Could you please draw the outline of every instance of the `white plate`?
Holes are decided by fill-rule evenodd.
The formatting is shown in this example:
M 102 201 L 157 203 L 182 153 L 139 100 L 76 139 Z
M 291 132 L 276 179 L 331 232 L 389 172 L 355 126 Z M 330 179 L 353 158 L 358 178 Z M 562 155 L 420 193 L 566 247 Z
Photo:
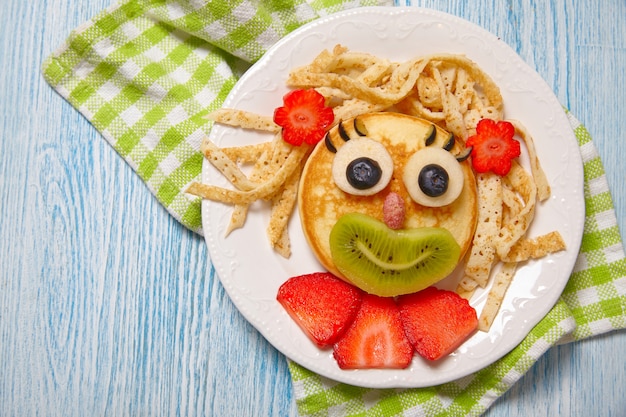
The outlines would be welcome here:
M 269 216 L 267 207 L 259 203 L 253 206 L 245 227 L 224 238 L 232 207 L 218 203 L 204 202 L 202 208 L 203 226 L 212 261 L 224 287 L 238 309 L 263 335 L 269 342 L 289 358 L 307 368 L 328 378 L 358 386 L 383 388 L 390 387 L 424 387 L 443 383 L 460 378 L 488 366 L 514 348 L 555 304 L 567 281 L 577 256 L 582 235 L 584 212 L 582 163 L 576 140 L 561 106 L 546 83 L 508 46 L 490 33 L 464 20 L 439 12 L 414 7 L 390 8 L 360 8 L 322 18 L 303 27 L 284 38 L 242 77 L 228 97 L 224 106 L 270 115 L 282 102 L 282 97 L 287 91 L 285 83 L 289 69 L 308 63 L 322 50 L 340 43 L 355 51 L 367 52 L 398 61 L 437 52 L 465 54 L 490 74 L 501 89 L 505 105 L 505 117 L 521 120 L 536 140 L 537 149 L 553 191 L 551 198 L 539 207 L 530 232 L 531 236 L 558 229 L 567 244 L 568 250 L 521 266 L 509 290 L 494 324 L 488 333 L 478 332 L 448 357 L 433 365 L 416 356 L 408 370 L 368 370 L 344 371 L 339 369 L 330 350 L 320 350 L 304 335 L 275 299 L 278 288 L 288 277 L 323 270 L 305 243 L 297 213 L 290 221 L 293 256 L 287 260 L 275 254 L 268 246 L 265 231 Z M 271 140 L 267 135 L 215 125 L 209 137 L 218 144 L 229 145 Z M 207 183 L 229 186 L 205 161 L 202 180 Z M 485 291 L 475 294 L 471 302 L 479 312 L 487 296 Z

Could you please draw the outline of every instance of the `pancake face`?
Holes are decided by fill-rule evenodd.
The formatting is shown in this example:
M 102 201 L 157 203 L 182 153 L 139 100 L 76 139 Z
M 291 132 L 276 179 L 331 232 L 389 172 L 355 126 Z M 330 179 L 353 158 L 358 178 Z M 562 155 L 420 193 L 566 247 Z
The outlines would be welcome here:
M 434 126 L 431 122 L 402 114 L 384 112 L 358 116 L 357 129 L 353 120 L 343 121 L 341 128 L 335 126 L 329 133 L 327 140 L 330 144 L 321 141 L 309 157 L 301 178 L 298 200 L 298 206 L 304 234 L 312 250 L 325 268 L 341 278 L 346 279 L 333 263 L 329 239 L 333 227 L 343 215 L 351 213 L 365 214 L 383 222 L 383 203 L 388 193 L 395 192 L 404 200 L 406 214 L 402 225 L 403 229 L 427 227 L 444 228 L 452 234 L 461 249 L 461 260 L 471 243 L 475 229 L 477 216 L 477 196 L 475 179 L 469 161 L 459 162 L 463 175 L 464 184 L 458 197 L 450 204 L 439 207 L 427 207 L 419 204 L 411 198 L 403 179 L 407 160 L 424 148 L 443 148 L 450 138 L 450 134 L 437 126 L 434 141 L 427 146 L 426 141 Z M 380 143 L 385 147 L 393 162 L 391 178 L 386 186 L 372 195 L 355 195 L 339 188 L 332 176 L 333 162 L 339 150 L 353 139 L 359 138 L 365 131 L 368 138 Z M 457 143 L 449 152 L 457 156 L 461 151 L 461 145 Z

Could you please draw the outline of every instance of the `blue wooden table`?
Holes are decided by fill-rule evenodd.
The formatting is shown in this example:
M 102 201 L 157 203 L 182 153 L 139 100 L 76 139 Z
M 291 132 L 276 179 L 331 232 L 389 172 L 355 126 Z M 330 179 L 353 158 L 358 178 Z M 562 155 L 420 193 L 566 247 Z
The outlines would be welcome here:
M 41 61 L 64 41 L 71 30 L 111 4 L 113 0 L 3 0 L 0 10 L 0 213 L 0 416 L 119 416 L 123 415 L 294 416 L 296 409 L 286 360 L 250 326 L 236 310 L 213 273 L 204 240 L 181 227 L 152 196 L 142 181 L 102 138 L 91 125 L 46 85 L 40 74 Z M 548 82 L 561 102 L 587 126 L 601 155 L 611 187 L 620 229 L 626 231 L 626 120 L 624 113 L 626 106 L 626 2 L 619 0 L 504 1 L 424 0 L 413 4 L 445 11 L 472 21 L 502 38 Z M 626 416 L 626 332 L 619 331 L 604 336 L 553 348 L 502 398 L 485 415 L 489 416 Z

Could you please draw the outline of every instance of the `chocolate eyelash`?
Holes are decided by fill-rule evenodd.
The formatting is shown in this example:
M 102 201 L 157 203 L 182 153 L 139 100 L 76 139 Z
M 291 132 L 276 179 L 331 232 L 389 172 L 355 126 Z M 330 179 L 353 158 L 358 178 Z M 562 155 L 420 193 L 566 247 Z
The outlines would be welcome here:
M 354 131 L 360 136 L 367 136 L 367 132 L 364 125 L 360 121 L 358 118 L 355 118 L 353 122 Z M 351 138 L 346 129 L 342 121 L 340 121 L 337 126 L 339 135 L 344 141 L 348 142 Z M 326 133 L 325 140 L 325 144 L 328 150 L 336 154 L 337 149 L 333 143 L 329 132 Z
M 367 136 L 367 131 L 365 127 L 358 118 L 354 118 L 353 125 L 354 131 L 360 136 Z M 435 142 L 437 130 L 435 125 L 431 125 L 431 129 L 425 139 L 425 145 L 430 146 Z M 346 129 L 342 120 L 338 124 L 338 132 L 340 137 L 346 142 L 350 140 L 351 138 Z M 337 148 L 333 143 L 331 137 L 330 132 L 327 132 L 324 139 L 326 147 L 330 152 L 335 153 L 337 152 Z M 447 142 L 442 146 L 446 151 L 451 152 L 454 146 L 456 140 L 454 135 L 451 132 Z M 470 156 L 472 148 L 467 148 L 460 154 L 455 156 L 458 162 L 463 162 Z

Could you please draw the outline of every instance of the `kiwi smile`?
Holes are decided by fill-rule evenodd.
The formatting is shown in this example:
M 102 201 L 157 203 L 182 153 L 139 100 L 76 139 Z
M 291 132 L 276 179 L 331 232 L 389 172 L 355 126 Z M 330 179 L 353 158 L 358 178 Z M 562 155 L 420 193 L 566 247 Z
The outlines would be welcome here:
M 393 255 L 388 256 L 388 261 L 381 260 L 381 253 L 375 253 L 371 251 L 372 245 L 370 244 L 365 244 L 359 241 L 355 241 L 354 243 L 357 249 L 369 260 L 385 270 L 393 271 L 409 269 L 415 267 L 419 268 L 420 264 L 424 264 L 425 260 L 431 256 L 433 251 L 437 251 L 438 247 L 431 250 L 427 247 L 420 250 L 420 254 L 415 258 L 406 262 L 401 263 L 393 262 Z M 385 274 L 385 271 L 381 272 Z
M 416 292 L 436 283 L 447 276 L 455 269 L 460 257 L 460 247 L 450 232 L 442 228 L 427 227 L 393 230 L 377 219 L 361 213 L 349 213 L 340 217 L 330 233 L 330 244 L 331 254 L 336 267 L 348 281 L 367 292 L 381 296 L 394 296 Z

